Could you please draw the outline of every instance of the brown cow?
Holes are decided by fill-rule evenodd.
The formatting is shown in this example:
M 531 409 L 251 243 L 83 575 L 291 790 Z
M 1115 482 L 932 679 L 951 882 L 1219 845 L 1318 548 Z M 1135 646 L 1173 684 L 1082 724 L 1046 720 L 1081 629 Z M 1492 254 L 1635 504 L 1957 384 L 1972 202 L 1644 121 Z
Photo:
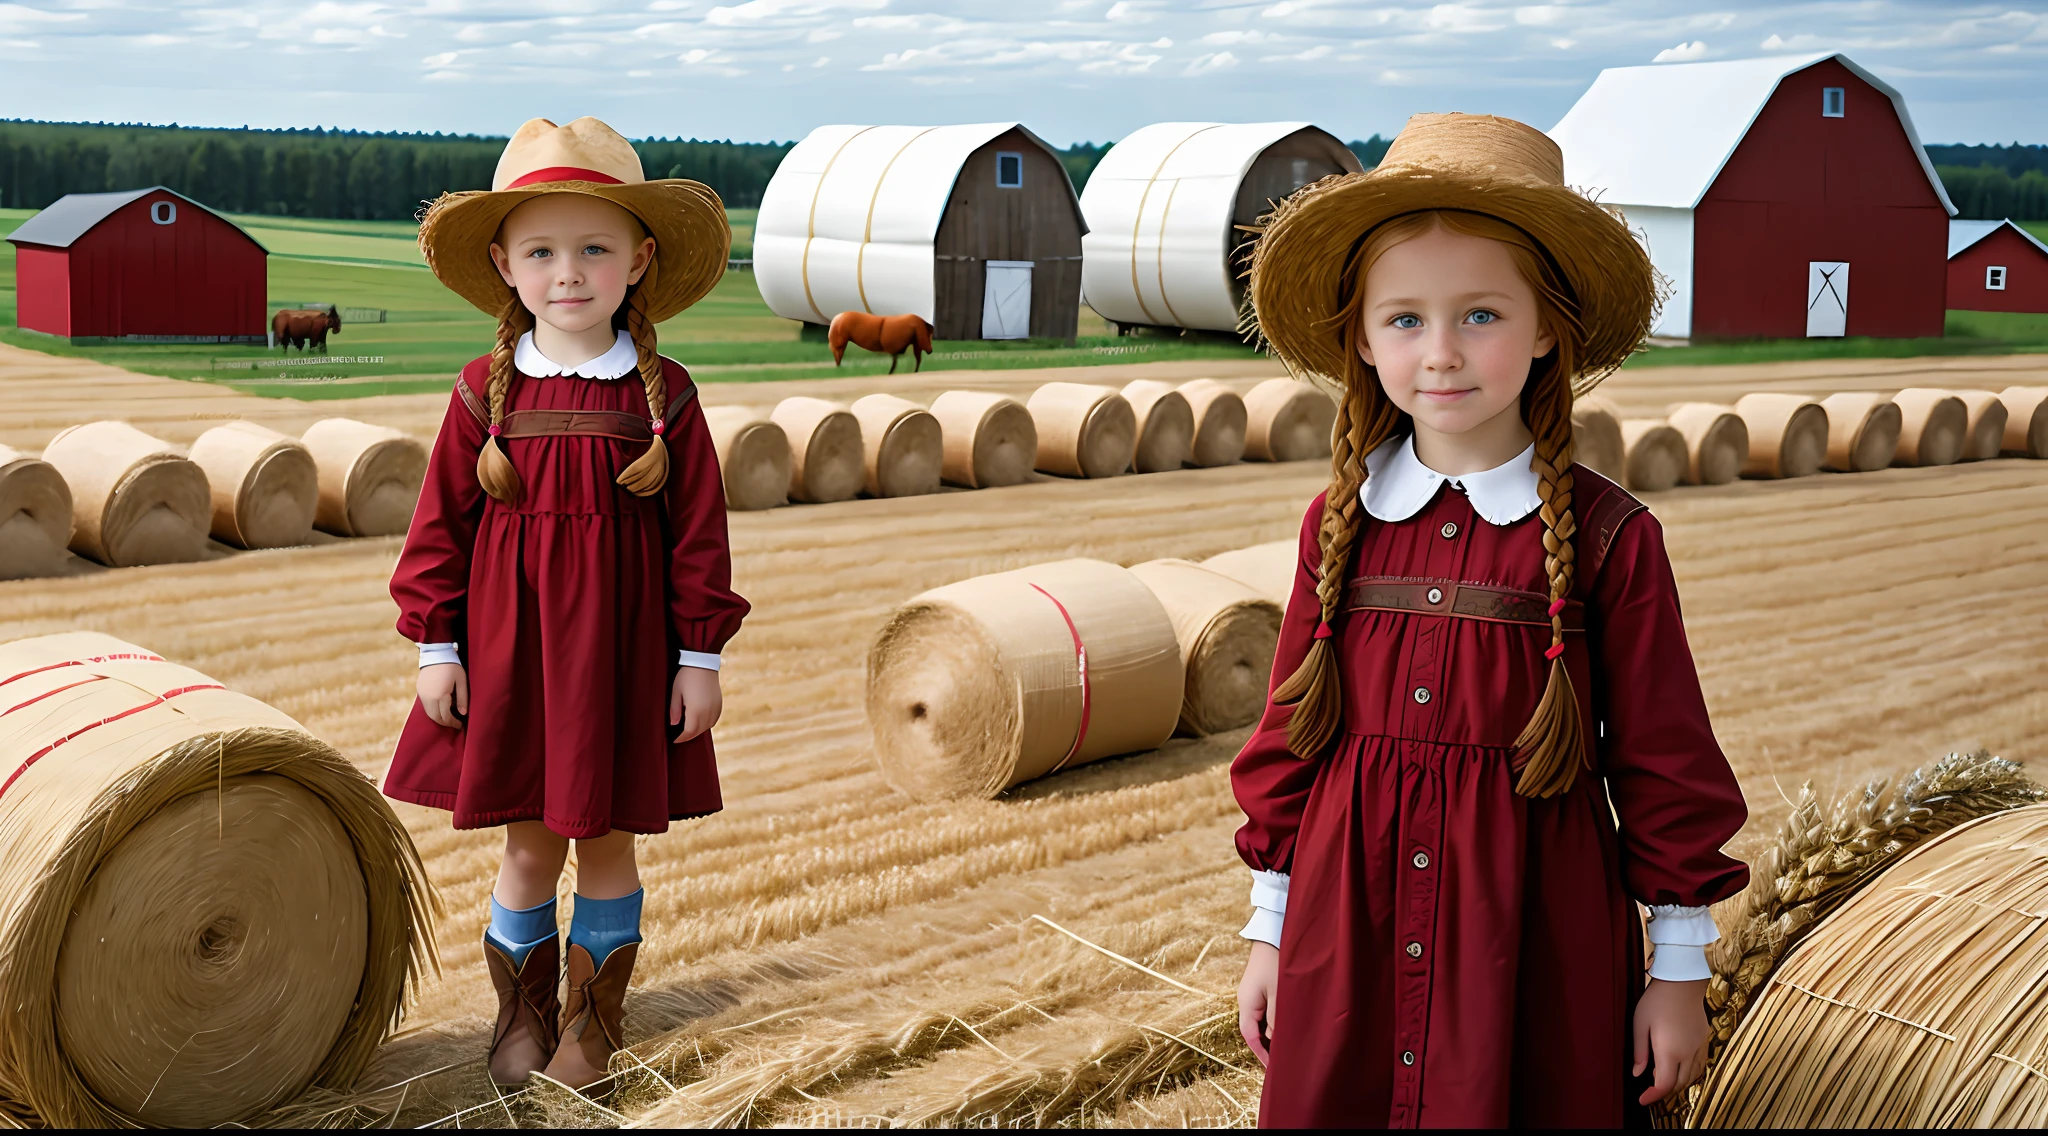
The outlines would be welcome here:
M 296 346 L 308 351 L 317 346 L 323 354 L 327 351 L 326 339 L 330 332 L 337 333 L 341 330 L 341 319 L 337 309 L 281 309 L 273 315 L 271 327 L 276 348 L 285 349 Z
M 884 316 L 861 312 L 845 311 L 834 317 L 829 327 L 828 338 L 836 366 L 841 365 L 846 346 L 850 342 L 871 352 L 887 354 L 892 358 L 890 373 L 894 374 L 901 355 L 906 349 L 913 353 L 915 371 L 921 371 L 921 358 L 932 351 L 932 326 L 916 314 Z

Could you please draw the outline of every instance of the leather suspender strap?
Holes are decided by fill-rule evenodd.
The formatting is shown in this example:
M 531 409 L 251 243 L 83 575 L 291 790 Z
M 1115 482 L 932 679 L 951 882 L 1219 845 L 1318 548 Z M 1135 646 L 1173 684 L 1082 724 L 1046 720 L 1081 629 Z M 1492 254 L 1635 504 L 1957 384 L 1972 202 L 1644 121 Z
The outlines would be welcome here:
M 1577 583 L 1589 592 L 1623 524 L 1636 513 L 1646 511 L 1646 505 L 1618 486 L 1608 489 L 1587 511 L 1584 524 L 1580 528 Z
M 1548 629 L 1551 624 L 1548 615 L 1549 597 L 1537 593 L 1473 585 L 1452 580 L 1408 577 L 1364 577 L 1350 583 L 1347 599 L 1347 611 L 1374 610 L 1459 618 Z M 1584 631 L 1584 607 L 1579 601 L 1568 600 L 1561 615 L 1566 632 Z
M 685 404 L 697 397 L 697 389 L 693 381 L 686 379 L 684 389 L 673 397 L 664 411 L 663 418 L 665 426 L 675 422 L 677 414 Z
M 488 426 L 489 422 L 488 408 L 484 402 L 459 375 L 455 381 L 455 389 L 465 405 L 481 425 Z

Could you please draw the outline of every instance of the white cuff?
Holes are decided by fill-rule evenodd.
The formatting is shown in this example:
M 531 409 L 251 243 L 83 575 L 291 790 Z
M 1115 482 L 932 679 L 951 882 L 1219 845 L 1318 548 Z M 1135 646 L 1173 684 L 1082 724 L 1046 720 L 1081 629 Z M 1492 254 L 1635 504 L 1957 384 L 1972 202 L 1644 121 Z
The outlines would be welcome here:
M 695 652 L 679 649 L 679 662 L 681 666 L 718 672 L 721 668 L 721 656 L 716 653 Z
M 1672 905 L 1657 905 L 1649 907 L 1650 917 L 1645 937 L 1652 944 L 1671 944 L 1703 947 L 1717 941 L 1720 936 L 1709 907 L 1703 906 L 1691 907 Z
M 1668 943 L 1656 946 L 1648 972 L 1648 978 L 1667 981 L 1691 981 L 1709 979 L 1713 974 L 1706 960 L 1703 946 L 1686 944 Z
M 423 668 L 428 666 L 442 664 L 461 664 L 458 643 L 449 643 L 425 643 L 417 644 L 419 651 L 419 667 Z
M 1252 917 L 1240 933 L 1241 938 L 1266 943 L 1276 948 L 1280 947 L 1283 919 L 1282 913 L 1263 908 L 1254 908 Z
M 1290 878 L 1289 874 L 1253 869 L 1250 898 L 1254 909 L 1251 919 L 1240 934 L 1243 938 L 1266 943 L 1278 948 L 1280 944 Z

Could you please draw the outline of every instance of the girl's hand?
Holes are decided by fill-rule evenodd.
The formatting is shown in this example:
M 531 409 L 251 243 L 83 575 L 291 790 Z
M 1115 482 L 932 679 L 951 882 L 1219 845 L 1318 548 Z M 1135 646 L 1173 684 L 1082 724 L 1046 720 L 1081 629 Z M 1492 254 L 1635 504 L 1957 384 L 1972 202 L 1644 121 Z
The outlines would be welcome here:
M 684 666 L 678 670 L 673 684 L 669 712 L 669 725 L 683 727 L 677 742 L 689 741 L 708 731 L 717 721 L 723 708 L 718 672 L 701 668 Z
M 1639 1000 L 1634 1015 L 1634 1064 L 1631 1075 L 1639 1075 L 1654 1060 L 1654 1084 L 1639 1097 L 1639 1103 L 1649 1105 L 1691 1085 L 1705 1069 L 1707 1048 L 1712 1032 L 1705 1011 L 1704 1001 L 1708 980 L 1670 981 L 1652 979 Z
M 1254 941 L 1245 973 L 1238 990 L 1238 1001 L 1241 1035 L 1263 1067 L 1269 1063 L 1270 1038 L 1275 1017 L 1278 963 L 1278 949 L 1270 944 Z
M 420 667 L 415 685 L 420 705 L 430 719 L 441 726 L 453 729 L 460 729 L 468 712 L 468 692 L 465 669 L 460 663 L 443 663 Z

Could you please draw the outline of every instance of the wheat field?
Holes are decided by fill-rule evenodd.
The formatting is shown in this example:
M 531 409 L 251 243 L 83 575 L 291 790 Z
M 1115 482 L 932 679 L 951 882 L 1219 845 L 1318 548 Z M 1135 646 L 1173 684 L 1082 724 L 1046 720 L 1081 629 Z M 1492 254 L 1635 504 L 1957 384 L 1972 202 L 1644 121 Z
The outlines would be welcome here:
M 641 841 L 648 937 L 626 1023 L 637 1061 L 602 1105 L 543 1088 L 500 1101 L 482 1075 L 493 1004 L 476 945 L 499 849 L 494 832 L 452 832 L 441 813 L 398 804 L 446 903 L 441 976 L 427 985 L 355 1095 L 326 1106 L 328 1122 L 472 1127 L 538 1123 L 1228 1125 L 1251 1121 L 1260 1083 L 1231 1011 L 1248 880 L 1230 844 L 1238 819 L 1225 771 L 1242 731 L 1083 768 L 988 802 L 917 804 L 891 792 L 875 773 L 862 714 L 862 663 L 869 638 L 893 606 L 926 587 L 1046 559 L 1193 557 L 1293 535 L 1324 470 L 1266 464 L 733 515 L 736 584 L 756 610 L 726 654 L 726 713 L 717 731 L 727 811 Z M 1803 780 L 1829 790 L 1979 746 L 2024 761 L 2048 743 L 2048 560 L 2048 462 L 2006 461 L 1677 490 L 1650 499 L 1666 530 L 1713 721 L 1752 806 L 1737 852 L 1770 830 Z M 396 634 L 386 584 L 399 544 L 390 538 L 221 557 L 207 562 L 0 584 L 0 640 L 84 627 L 121 635 L 277 706 L 379 775 L 412 697 L 414 650 Z M 437 397 L 281 404 L 0 348 L 0 396 L 21 395 L 0 440 L 33 449 L 59 427 L 116 410 L 180 441 L 220 416 L 249 416 L 291 428 L 331 410 L 428 433 L 441 413 Z M 2037 360 L 1855 361 L 1865 372 L 1800 365 L 1796 375 L 1626 372 L 1605 393 L 1627 408 L 1740 389 L 1841 389 L 2043 382 Z M 811 382 L 706 389 L 707 401 L 757 401 L 845 388 Z M 1007 373 L 945 384 L 1023 390 L 1046 377 Z

